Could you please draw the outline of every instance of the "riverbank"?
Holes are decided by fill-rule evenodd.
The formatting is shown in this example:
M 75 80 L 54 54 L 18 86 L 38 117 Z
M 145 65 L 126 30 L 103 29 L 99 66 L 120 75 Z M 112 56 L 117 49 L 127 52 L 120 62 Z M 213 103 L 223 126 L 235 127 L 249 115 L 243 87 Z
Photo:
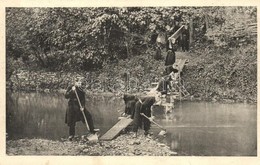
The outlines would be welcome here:
M 178 155 L 178 153 L 171 151 L 169 147 L 162 143 L 160 143 L 156 137 L 149 138 L 140 133 L 140 134 L 137 138 L 133 138 L 133 133 L 126 133 L 128 134 L 123 134 L 111 141 L 100 141 L 96 143 L 94 142 L 90 142 L 80 138 L 76 138 L 75 140 L 71 141 L 57 141 L 42 139 L 27 139 L 11 140 L 7 140 L 6 145 L 6 154 L 9 155 L 65 155 L 74 156 L 78 155 L 95 156 L 171 156 Z
M 239 103 L 256 104 L 256 102 L 244 99 L 245 100 L 237 100 L 233 98 L 224 97 L 222 98 L 215 98 L 217 97 L 210 98 L 196 97 L 193 95 L 189 95 L 185 97 L 176 97 L 175 100 L 176 102 L 181 101 L 181 102 L 185 101 L 194 102 L 203 102 L 208 101 L 206 102 L 211 102 L 215 103 L 215 102 L 227 104 Z M 94 92 L 90 90 L 85 90 L 87 96 L 92 97 L 120 97 L 125 93 L 123 92 Z M 64 95 L 64 94 L 66 90 L 64 89 L 59 89 L 61 90 L 56 90 L 48 91 L 50 90 L 42 91 L 33 91 L 35 90 L 27 91 L 12 91 L 8 90 L 8 92 L 9 94 L 14 93 L 37 93 L 51 95 Z M 138 96 L 147 96 L 146 91 L 142 92 L 137 92 L 133 93 L 129 92 L 129 94 L 132 94 Z
M 151 58 L 151 55 L 145 54 L 132 59 L 121 60 L 117 63 L 114 63 L 107 65 L 102 69 L 94 72 L 49 72 L 41 70 L 16 70 L 7 81 L 6 87 L 15 91 L 27 91 L 51 93 L 64 93 L 67 87 L 75 78 L 79 77 L 83 78 L 86 84 L 86 92 L 92 95 L 101 95 L 105 94 L 112 95 L 117 95 L 121 93 L 130 93 L 134 94 L 139 93 L 143 93 L 149 89 L 154 82 L 158 82 L 161 75 L 164 69 L 163 59 L 158 61 Z M 230 66 L 226 63 L 219 65 L 218 61 L 231 61 L 228 59 L 224 60 L 221 55 L 215 56 L 208 53 L 207 60 L 201 61 L 201 55 L 183 52 L 176 52 L 176 58 L 178 59 L 182 58 L 189 59 L 189 63 L 184 68 L 182 74 L 182 82 L 187 91 L 190 93 L 189 100 L 207 101 L 229 103 L 236 103 L 240 102 L 249 103 L 257 103 L 256 76 L 256 67 L 254 62 L 252 67 L 245 70 L 239 66 L 238 71 L 235 66 Z M 237 51 L 230 56 L 236 58 L 234 54 L 238 54 Z M 223 73 L 223 67 L 229 67 L 225 69 L 225 73 Z M 248 51 L 254 49 L 250 47 L 251 49 L 246 47 Z M 157 69 L 154 68 L 158 65 Z M 214 59 L 218 57 L 219 59 Z

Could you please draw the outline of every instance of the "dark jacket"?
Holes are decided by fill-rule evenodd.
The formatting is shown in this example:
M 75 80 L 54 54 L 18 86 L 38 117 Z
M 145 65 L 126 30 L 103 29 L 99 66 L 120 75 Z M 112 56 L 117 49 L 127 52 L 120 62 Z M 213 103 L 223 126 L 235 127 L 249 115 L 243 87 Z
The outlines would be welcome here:
M 133 113 L 135 108 L 135 104 L 137 100 L 136 96 L 127 94 L 124 94 L 123 99 L 125 103 L 125 114 L 133 116 Z
M 188 51 L 189 49 L 189 31 L 190 30 L 186 29 L 185 30 L 182 34 L 182 40 L 181 44 L 182 42 L 182 47 L 183 51 Z
M 176 59 L 175 52 L 170 50 L 168 50 L 167 55 L 165 61 L 165 66 L 172 65 L 175 63 Z
M 156 90 L 159 92 L 161 92 L 161 94 L 167 94 L 168 90 L 168 86 L 171 90 L 171 84 L 169 79 L 165 80 L 162 80 L 160 81 Z
M 136 132 L 137 132 L 138 128 L 143 126 L 144 130 L 147 131 L 150 129 L 150 123 L 149 119 L 148 119 L 141 115 L 141 113 L 144 113 L 147 117 L 151 117 L 151 107 L 155 102 L 155 97 L 145 97 L 136 102 L 135 107 L 134 116 L 132 116 L 133 122 L 134 128 L 133 126 L 133 131 Z
M 161 51 L 160 47 L 157 47 L 156 50 L 154 58 L 156 60 L 158 60 L 162 59 Z
M 189 41 L 189 30 L 187 29 L 185 29 L 182 34 L 182 40 L 185 42 Z
M 175 68 L 174 69 L 172 65 L 168 66 L 165 67 L 164 75 L 168 75 L 172 72 L 177 73 L 178 71 L 179 70 Z
M 128 101 L 136 99 L 136 96 L 134 95 L 128 94 L 124 94 L 123 99 L 126 104 Z
M 75 91 L 72 90 L 72 85 L 68 87 L 65 94 L 65 98 L 70 100 L 68 102 L 68 107 L 66 111 L 65 122 L 67 124 L 70 126 L 73 125 L 75 125 L 76 122 L 79 121 L 85 122 L 81 111 L 80 110 L 79 102 L 78 101 L 76 96 Z M 85 93 L 81 88 L 77 87 L 76 88 L 76 89 L 79 99 L 81 103 L 82 107 L 85 107 Z

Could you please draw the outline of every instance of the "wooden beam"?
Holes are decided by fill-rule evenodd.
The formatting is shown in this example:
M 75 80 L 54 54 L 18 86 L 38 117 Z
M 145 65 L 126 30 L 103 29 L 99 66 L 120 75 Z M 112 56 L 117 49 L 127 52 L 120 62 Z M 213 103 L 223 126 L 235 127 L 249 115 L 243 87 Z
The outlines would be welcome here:
M 174 39 L 172 38 L 176 39 L 181 35 L 184 30 L 185 30 L 184 25 L 182 25 L 173 35 L 168 38 L 170 39 Z
M 102 140 L 111 140 L 115 138 L 120 132 L 121 131 L 125 128 L 130 124 L 131 124 L 133 120 L 130 118 L 124 118 L 126 117 L 122 118 L 110 129 L 99 139 Z

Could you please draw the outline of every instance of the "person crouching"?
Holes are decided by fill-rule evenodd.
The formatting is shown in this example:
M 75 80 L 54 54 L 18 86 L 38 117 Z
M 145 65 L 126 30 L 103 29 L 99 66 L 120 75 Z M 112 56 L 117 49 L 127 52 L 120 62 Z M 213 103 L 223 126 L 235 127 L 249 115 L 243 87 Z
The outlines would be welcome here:
M 128 94 L 124 94 L 123 98 L 125 105 L 125 110 L 123 116 L 128 117 L 134 116 L 133 115 L 135 107 L 136 100 L 137 101 L 138 101 L 137 97 L 134 95 Z
M 151 135 L 150 130 L 151 123 L 150 120 L 152 120 L 151 115 L 151 109 L 152 105 L 156 102 L 155 97 L 144 97 L 146 98 L 138 99 L 138 100 L 135 105 L 135 109 L 134 114 L 132 117 L 133 121 L 133 127 L 134 137 L 137 137 L 137 132 L 139 127 L 144 129 L 145 132 L 144 133 L 145 136 L 150 135 Z M 148 119 L 140 114 L 143 113 L 148 117 L 151 119 Z

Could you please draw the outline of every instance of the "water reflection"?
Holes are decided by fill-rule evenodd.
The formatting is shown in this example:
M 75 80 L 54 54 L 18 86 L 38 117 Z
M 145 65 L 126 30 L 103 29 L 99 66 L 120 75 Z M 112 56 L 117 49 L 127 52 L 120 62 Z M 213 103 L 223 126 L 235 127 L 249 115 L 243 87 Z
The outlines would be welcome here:
M 168 145 L 174 151 L 182 155 L 196 155 L 219 156 L 255 156 L 257 153 L 257 117 L 256 105 L 240 104 L 229 104 L 207 103 L 184 102 L 176 104 L 172 113 L 165 114 L 163 110 L 158 109 L 154 111 L 155 121 L 167 129 L 167 136 L 163 138 L 158 136 L 159 140 Z M 23 138 L 42 138 L 58 140 L 68 136 L 68 128 L 64 121 L 67 102 L 63 95 L 57 94 L 25 93 L 7 93 L 7 103 L 6 120 L 7 132 L 10 139 Z M 114 97 L 96 96 L 87 96 L 86 107 L 93 115 L 94 123 L 96 128 L 100 128 L 102 134 L 112 127 L 118 120 L 119 115 L 123 112 L 124 104 L 122 100 Z M 85 125 L 79 122 L 76 127 L 76 134 L 83 135 L 87 132 Z M 152 130 L 155 134 L 160 132 L 161 129 L 152 124 Z
M 31 138 L 36 138 L 59 139 L 68 135 L 68 126 L 64 123 L 65 117 L 65 113 L 67 106 L 67 100 L 63 97 L 65 96 L 60 94 L 54 95 L 56 94 L 30 93 L 7 93 L 7 109 L 6 113 L 7 115 L 7 132 L 10 139 L 22 138 L 26 137 Z M 118 109 L 122 110 L 124 105 L 122 101 L 118 98 L 104 97 L 98 97 L 94 96 L 92 97 L 87 97 L 86 104 L 86 108 L 90 111 L 93 116 L 95 127 L 100 128 L 101 132 L 100 133 L 106 132 L 111 126 L 117 122 L 119 114 Z M 84 124 L 78 121 L 76 128 L 76 134 L 83 135 L 87 133 L 87 130 Z
M 196 155 L 219 156 L 256 156 L 257 152 L 257 131 L 256 126 L 257 122 L 256 117 L 256 105 L 240 104 L 228 104 L 206 103 L 192 103 L 186 102 L 179 106 L 175 106 L 174 112 L 167 114 L 155 112 L 158 116 L 158 123 L 167 128 L 167 136 L 164 138 L 159 138 L 159 140 L 169 145 L 173 151 L 175 151 L 182 155 Z M 154 127 L 154 131 L 157 132 L 160 130 Z

